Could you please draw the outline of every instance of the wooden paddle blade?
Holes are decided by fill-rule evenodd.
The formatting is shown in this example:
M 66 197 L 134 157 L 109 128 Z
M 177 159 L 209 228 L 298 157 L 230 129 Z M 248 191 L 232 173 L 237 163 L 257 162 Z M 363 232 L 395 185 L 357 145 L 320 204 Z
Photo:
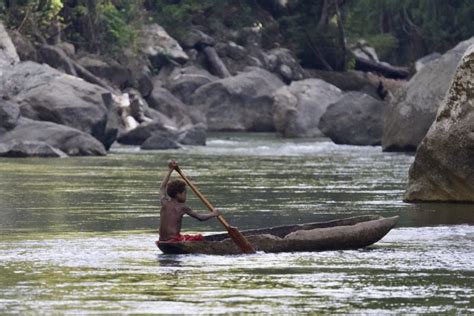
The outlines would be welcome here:
M 229 235 L 236 245 L 240 248 L 243 253 L 250 254 L 256 253 L 255 249 L 253 247 L 237 228 L 229 226 L 226 226 Z

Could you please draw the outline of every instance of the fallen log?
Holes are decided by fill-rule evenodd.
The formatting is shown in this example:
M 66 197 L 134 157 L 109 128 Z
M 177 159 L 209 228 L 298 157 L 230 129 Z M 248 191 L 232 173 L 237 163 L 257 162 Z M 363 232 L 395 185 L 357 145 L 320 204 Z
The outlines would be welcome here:
M 214 47 L 209 46 L 205 46 L 203 50 L 211 66 L 215 73 L 215 74 L 221 78 L 226 78 L 231 76 L 231 75 L 226 66 L 220 58 L 217 53 Z
M 359 57 L 355 56 L 356 65 L 355 63 L 355 69 L 366 72 L 372 72 L 377 73 L 387 78 L 400 79 L 407 79 L 410 75 L 410 71 L 408 67 L 393 66 L 388 64 L 381 63 L 364 58 Z

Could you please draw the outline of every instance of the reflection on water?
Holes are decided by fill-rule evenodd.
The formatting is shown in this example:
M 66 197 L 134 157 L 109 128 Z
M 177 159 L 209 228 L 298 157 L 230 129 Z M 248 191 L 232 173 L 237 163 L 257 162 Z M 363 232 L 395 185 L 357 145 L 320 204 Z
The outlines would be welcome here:
M 129 147 L 116 147 L 109 157 L 58 159 L 0 159 L 0 301 L 0 313 L 32 313 L 39 311 L 46 314 L 109 313 L 291 313 L 314 312 L 371 313 L 455 313 L 468 314 L 474 312 L 474 231 L 472 206 L 459 204 L 405 204 L 401 200 L 412 155 L 380 153 L 380 148 L 337 146 L 324 140 L 282 140 L 266 134 L 255 135 L 221 134 L 210 140 L 208 146 L 168 152 L 143 152 Z M 177 158 L 185 172 L 211 201 L 223 211 L 227 221 L 243 229 L 331 219 L 364 214 L 401 215 L 400 225 L 374 246 L 365 250 L 312 253 L 259 254 L 247 256 L 162 255 L 154 245 L 158 223 L 158 188 L 169 158 Z M 206 233 L 223 230 L 216 221 L 199 222 L 188 219 L 183 224 L 187 232 L 202 231 Z M 204 210 L 197 199 L 189 195 L 191 207 Z

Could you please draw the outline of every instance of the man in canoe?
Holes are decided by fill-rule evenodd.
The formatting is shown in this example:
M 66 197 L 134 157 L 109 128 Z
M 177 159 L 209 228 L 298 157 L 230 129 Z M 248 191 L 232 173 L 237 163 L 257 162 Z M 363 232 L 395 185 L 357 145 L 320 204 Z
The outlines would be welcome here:
M 212 213 L 204 214 L 200 214 L 193 211 L 190 207 L 185 204 L 186 198 L 186 183 L 181 180 L 177 180 L 169 181 L 171 174 L 177 165 L 177 161 L 171 160 L 168 166 L 169 169 L 160 186 L 160 196 L 161 206 L 160 215 L 159 242 L 170 242 L 193 241 L 202 241 L 204 237 L 200 234 L 194 235 L 184 235 L 180 234 L 182 219 L 185 214 L 202 221 L 219 216 L 219 211 L 215 208 Z

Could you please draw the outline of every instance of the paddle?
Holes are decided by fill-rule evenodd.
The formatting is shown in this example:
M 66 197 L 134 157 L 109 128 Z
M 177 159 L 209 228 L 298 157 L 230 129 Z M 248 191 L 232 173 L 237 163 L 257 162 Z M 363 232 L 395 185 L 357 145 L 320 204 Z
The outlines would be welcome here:
M 248 241 L 237 228 L 230 226 L 226 220 L 225 220 L 221 214 L 217 218 L 226 229 L 229 235 L 236 245 L 240 248 L 242 252 L 248 254 L 256 252 L 252 245 Z M 187 178 L 183 173 L 180 168 L 176 165 L 175 169 L 192 190 L 199 198 L 212 212 L 214 208 L 204 195 L 202 195 L 199 191 Z

